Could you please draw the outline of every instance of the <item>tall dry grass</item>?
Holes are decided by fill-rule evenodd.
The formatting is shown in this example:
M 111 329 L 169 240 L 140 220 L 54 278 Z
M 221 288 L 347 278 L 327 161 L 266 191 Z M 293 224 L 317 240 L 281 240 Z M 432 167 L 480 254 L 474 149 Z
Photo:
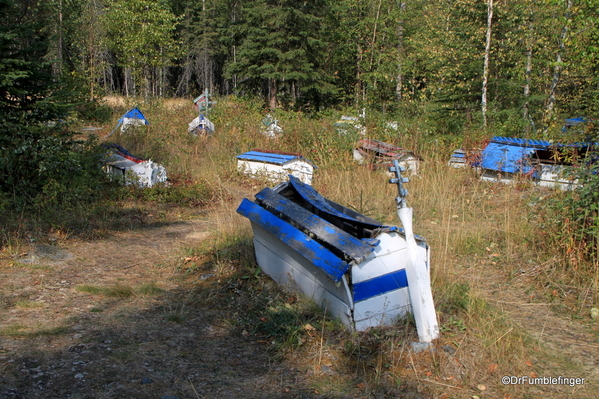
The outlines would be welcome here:
M 405 332 L 379 336 L 363 335 L 350 338 L 353 350 L 324 345 L 325 339 L 314 341 L 296 354 L 300 362 L 318 367 L 314 359 L 302 358 L 313 353 L 333 353 L 332 358 L 351 360 L 354 368 L 375 384 L 394 384 L 406 378 L 418 381 L 428 373 L 439 378 L 457 378 L 446 385 L 479 383 L 488 380 L 497 366 L 505 374 L 521 374 L 527 351 L 525 335 L 508 318 L 485 301 L 483 279 L 490 274 L 506 276 L 535 257 L 526 243 L 533 229 L 527 221 L 526 191 L 514 186 L 503 186 L 479 181 L 473 170 L 455 170 L 446 165 L 451 149 L 440 145 L 418 142 L 419 154 L 424 158 L 418 174 L 409 178 L 407 203 L 414 208 L 414 232 L 426 238 L 431 246 L 431 272 L 435 299 L 442 330 L 442 340 L 454 350 L 422 355 L 415 361 L 406 343 L 413 338 L 413 326 L 406 324 Z M 251 181 L 237 173 L 235 156 L 252 149 L 269 149 L 302 154 L 317 165 L 313 185 L 323 196 L 387 224 L 398 225 L 395 202 L 397 187 L 388 183 L 389 176 L 382 170 L 373 170 L 355 163 L 350 151 L 356 137 L 339 135 L 334 129 L 335 116 L 313 119 L 298 114 L 282 113 L 276 115 L 286 132 L 280 139 L 272 140 L 261 134 L 259 128 L 264 114 L 257 104 L 234 98 L 221 99 L 207 116 L 215 123 L 217 131 L 212 137 L 192 137 L 187 132 L 187 125 L 197 114 L 191 105 L 153 104 L 142 110 L 152 125 L 124 134 L 116 134 L 111 138 L 137 155 L 163 163 L 171 174 L 183 174 L 194 180 L 202 179 L 217 187 L 224 187 L 232 192 L 237 185 L 253 195 L 267 182 Z M 211 241 L 212 253 L 220 253 L 218 248 L 245 243 L 240 250 L 251 251 L 249 222 L 235 213 L 240 197 L 210 216 L 218 222 Z M 365 344 L 361 340 L 376 341 L 377 350 L 368 356 L 356 355 Z M 398 138 L 395 143 L 414 143 L 414 137 Z M 244 253 L 244 262 L 251 262 L 252 253 Z M 376 130 L 369 130 L 369 137 L 378 138 Z M 340 385 L 347 384 L 347 380 L 341 378 Z M 204 247 L 196 252 L 208 251 Z

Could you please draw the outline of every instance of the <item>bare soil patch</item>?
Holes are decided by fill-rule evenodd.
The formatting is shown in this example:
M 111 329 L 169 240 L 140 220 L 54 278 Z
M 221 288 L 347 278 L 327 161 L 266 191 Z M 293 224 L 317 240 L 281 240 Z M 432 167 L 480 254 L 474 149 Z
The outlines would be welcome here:
M 408 359 L 404 367 L 415 375 L 415 380 L 398 382 L 394 390 L 369 390 L 364 383 L 351 381 L 371 346 L 374 354 L 380 342 L 366 336 L 352 364 L 318 342 L 307 342 L 303 355 L 284 360 L 273 357 L 269 341 L 240 330 L 230 322 L 236 314 L 245 312 L 241 302 L 235 307 L 236 288 L 226 281 L 226 271 L 199 267 L 189 279 L 183 268 L 186 248 L 214 241 L 217 220 L 211 212 L 177 215 L 175 210 L 168 222 L 154 223 L 150 220 L 132 221 L 131 228 L 109 232 L 105 237 L 93 240 L 53 237 L 44 242 L 35 242 L 16 256 L 0 255 L 0 399 L 17 398 L 337 398 L 345 397 L 372 398 L 408 397 L 412 398 L 511 397 L 592 398 L 598 382 L 599 331 L 597 325 L 566 317 L 542 296 L 530 290 L 534 284 L 526 279 L 533 271 L 530 267 L 515 277 L 479 258 L 471 260 L 469 271 L 462 276 L 493 305 L 505 311 L 536 343 L 538 350 L 531 358 L 528 377 L 579 377 L 587 379 L 583 386 L 523 385 L 511 390 L 500 385 L 504 370 L 499 370 L 487 379 L 485 390 L 459 384 L 459 375 L 468 374 L 467 365 L 448 362 L 448 373 L 457 379 L 428 380 L 427 373 L 442 356 L 452 360 L 456 345 L 443 334 L 435 354 L 410 352 L 410 342 L 404 342 L 400 353 Z M 233 209 L 243 196 L 251 198 L 256 187 L 230 189 L 233 200 L 221 206 Z M 326 387 L 345 384 L 343 392 L 331 393 Z M 317 358 L 308 366 L 302 356 Z M 393 377 L 381 374 L 381 379 Z
M 232 331 L 223 317 L 223 309 L 207 306 L 177 270 L 183 247 L 211 239 L 213 225 L 208 216 L 203 215 L 154 227 L 142 225 L 130 230 L 113 232 L 108 237 L 92 241 L 67 240 L 44 244 L 32 243 L 30 248 L 16 257 L 3 257 L 0 265 L 2 306 L 0 316 L 0 398 L 270 398 L 278 398 L 287 385 L 294 385 L 294 390 L 285 397 L 304 397 L 305 393 L 297 383 L 298 373 L 280 363 L 273 363 L 267 351 L 267 344 Z M 114 291 L 96 293 L 84 291 L 81 287 L 102 287 Z M 204 279 L 217 278 L 207 272 Z

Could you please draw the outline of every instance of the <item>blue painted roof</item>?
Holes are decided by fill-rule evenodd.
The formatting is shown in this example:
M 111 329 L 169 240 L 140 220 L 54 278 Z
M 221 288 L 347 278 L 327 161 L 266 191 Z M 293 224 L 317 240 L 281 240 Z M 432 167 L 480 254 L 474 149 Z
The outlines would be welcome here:
M 150 124 L 145 117 L 141 111 L 136 107 L 135 107 L 125 113 L 118 121 L 122 123 L 125 118 L 134 119 L 138 119 L 143 120 L 146 125 Z
M 266 188 L 256 194 L 256 202 L 244 199 L 236 211 L 271 233 L 323 271 L 337 283 L 349 268 L 352 262 L 359 263 L 366 259 L 380 241 L 374 237 L 378 231 L 396 231 L 402 234 L 402 229 L 392 226 L 387 226 L 325 198 L 311 187 L 293 176 L 289 176 L 289 181 L 281 184 L 273 189 Z M 425 240 L 421 237 L 416 236 L 419 246 L 427 247 Z M 365 285 L 363 289 L 365 295 L 373 289 Z
M 301 160 L 311 164 L 308 160 L 299 155 L 285 154 L 274 153 L 255 151 L 249 151 L 236 157 L 237 159 L 262 162 L 274 164 L 278 165 L 282 165 L 288 162 L 295 160 Z
M 557 148 L 583 148 L 598 144 L 586 142 L 566 144 L 558 143 L 553 143 L 548 141 L 503 137 L 496 136 L 492 138 L 487 146 L 482 153 L 482 159 L 481 166 L 485 169 L 511 173 L 529 173 L 534 169 L 530 162 L 530 156 L 538 150 L 549 150 Z M 536 178 L 536 172 L 532 175 Z
M 275 236 L 326 273 L 333 281 L 338 282 L 349 268 L 349 263 L 332 252 L 326 247 L 296 227 L 272 213 L 268 210 L 244 198 L 236 211 Z
M 527 173 L 533 168 L 528 161 L 529 157 L 536 151 L 536 148 L 517 144 L 513 145 L 509 143 L 499 143 L 491 141 L 483 151 L 481 164 L 482 168 L 486 169 L 512 173 Z
M 565 125 L 574 125 L 585 122 L 589 121 L 589 119 L 585 117 L 578 117 L 576 118 L 570 118 L 565 120 Z
M 457 158 L 465 158 L 465 152 L 462 150 L 455 150 L 452 155 L 452 157 Z

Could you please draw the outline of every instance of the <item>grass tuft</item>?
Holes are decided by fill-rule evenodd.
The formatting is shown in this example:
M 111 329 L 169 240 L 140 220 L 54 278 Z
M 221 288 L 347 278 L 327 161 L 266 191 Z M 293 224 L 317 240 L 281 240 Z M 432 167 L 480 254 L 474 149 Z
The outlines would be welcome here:
M 50 327 L 33 327 L 18 323 L 14 324 L 0 328 L 0 336 L 16 338 L 28 338 L 44 336 L 51 336 L 60 335 L 66 333 L 68 329 L 62 326 Z
M 121 298 L 127 298 L 131 297 L 135 295 L 135 290 L 130 286 L 122 284 L 117 284 L 107 287 L 91 285 L 82 285 L 75 287 L 78 291 L 94 295 L 102 295 L 110 297 Z

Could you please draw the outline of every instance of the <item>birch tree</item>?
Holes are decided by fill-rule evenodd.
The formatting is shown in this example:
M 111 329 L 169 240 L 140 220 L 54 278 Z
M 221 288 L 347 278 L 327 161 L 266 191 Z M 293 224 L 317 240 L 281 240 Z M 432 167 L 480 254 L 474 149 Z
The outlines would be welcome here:
M 483 74 L 482 85 L 481 108 L 482 114 L 483 126 L 486 131 L 487 126 L 487 99 L 489 67 L 491 47 L 492 30 L 493 14 L 493 0 L 487 0 L 487 23 L 486 36 L 484 58 Z
M 565 45 L 568 34 L 569 26 L 571 19 L 572 0 L 565 0 L 565 11 L 563 21 L 563 26 L 560 35 L 558 39 L 556 55 L 550 87 L 548 93 L 548 98 L 546 106 L 544 122 L 544 134 L 546 134 L 554 118 L 556 97 L 556 92 L 564 66 L 563 57 L 565 50 Z
M 129 87 L 125 76 L 125 94 L 128 96 L 132 94 L 137 95 L 141 94 L 147 97 L 155 93 L 155 86 L 159 79 L 160 68 L 174 64 L 173 60 L 179 55 L 180 48 L 174 38 L 174 33 L 178 19 L 170 10 L 165 2 L 158 0 L 109 0 L 105 17 L 109 42 L 117 57 L 118 62 L 125 70 L 125 74 L 131 74 L 133 87 Z

